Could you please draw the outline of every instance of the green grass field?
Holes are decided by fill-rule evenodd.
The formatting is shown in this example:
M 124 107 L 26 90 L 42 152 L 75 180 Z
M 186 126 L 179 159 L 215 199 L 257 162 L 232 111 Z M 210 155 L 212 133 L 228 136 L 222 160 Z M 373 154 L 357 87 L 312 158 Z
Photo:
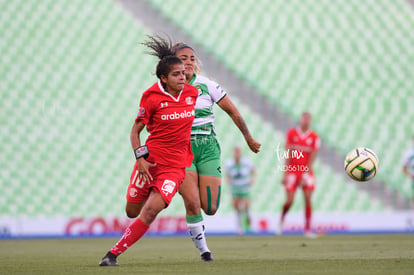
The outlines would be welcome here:
M 144 237 L 119 258 L 120 267 L 98 267 L 98 261 L 118 239 L 112 238 L 84 239 L 64 239 L 0 240 L 0 274 L 414 274 L 414 235 L 363 235 L 359 236 L 349 235 L 347 236 L 323 236 L 317 239 L 306 239 L 302 236 L 262 237 L 253 236 L 239 237 L 208 237 L 209 246 L 215 258 L 214 263 L 204 263 L 200 261 L 197 251 L 188 237 Z

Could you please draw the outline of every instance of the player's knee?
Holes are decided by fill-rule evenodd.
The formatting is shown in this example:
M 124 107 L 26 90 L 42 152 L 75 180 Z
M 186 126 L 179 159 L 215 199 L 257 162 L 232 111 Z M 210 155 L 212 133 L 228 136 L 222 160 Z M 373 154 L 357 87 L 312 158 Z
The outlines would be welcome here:
M 215 215 L 218 209 L 218 207 L 214 206 L 210 206 L 212 207 L 207 207 L 207 209 L 203 208 L 205 209 L 203 209 L 206 215 Z
M 151 224 L 155 219 L 160 211 L 157 208 L 153 207 L 148 207 L 143 210 L 140 216 L 141 221 L 147 224 Z
M 284 208 L 290 209 L 289 208 L 291 207 L 292 203 L 292 201 L 287 200 L 284 204 Z
M 288 194 L 286 199 L 286 203 L 290 205 L 293 203 L 294 199 L 294 195 L 290 194 Z
M 126 209 L 126 214 L 128 218 L 136 218 L 139 214 L 139 212 L 132 210 Z
M 138 217 L 141 211 L 143 204 L 141 203 L 133 203 L 127 202 L 125 208 L 125 212 L 128 218 L 134 218 Z
M 157 215 L 155 213 L 151 212 L 144 212 L 140 215 L 139 219 L 146 224 L 148 224 L 148 225 L 152 223 L 155 219 Z
M 185 201 L 185 206 L 187 215 L 197 215 L 199 213 L 200 209 L 200 205 L 199 201 L 195 200 L 189 200 Z

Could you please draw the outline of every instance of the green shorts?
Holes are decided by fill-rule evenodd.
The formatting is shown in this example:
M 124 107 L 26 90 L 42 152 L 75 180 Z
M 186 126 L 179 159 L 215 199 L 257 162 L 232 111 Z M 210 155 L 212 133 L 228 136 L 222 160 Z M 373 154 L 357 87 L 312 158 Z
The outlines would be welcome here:
M 221 163 L 220 159 L 221 155 L 221 150 L 218 142 L 214 133 L 210 135 L 191 135 L 191 147 L 194 157 L 193 161 L 191 166 L 186 169 L 188 171 L 196 171 L 200 175 L 212 176 L 221 178 Z
M 242 198 L 248 198 L 250 197 L 248 192 L 246 193 L 232 193 L 232 197 L 235 198 L 241 199 Z

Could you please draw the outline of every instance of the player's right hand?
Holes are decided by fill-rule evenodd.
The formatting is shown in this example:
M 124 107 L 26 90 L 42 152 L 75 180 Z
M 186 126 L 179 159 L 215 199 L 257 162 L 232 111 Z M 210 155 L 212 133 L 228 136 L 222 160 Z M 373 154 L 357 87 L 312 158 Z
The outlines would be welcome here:
M 156 166 L 156 163 L 152 163 L 147 161 L 142 157 L 138 159 L 137 158 L 138 176 L 138 180 L 141 181 L 141 179 L 144 184 L 146 183 L 150 183 L 153 179 L 153 178 L 149 171 L 150 168 Z
M 249 147 L 252 152 L 257 153 L 260 151 L 261 143 L 260 143 L 253 138 L 252 137 L 247 140 L 247 143 Z

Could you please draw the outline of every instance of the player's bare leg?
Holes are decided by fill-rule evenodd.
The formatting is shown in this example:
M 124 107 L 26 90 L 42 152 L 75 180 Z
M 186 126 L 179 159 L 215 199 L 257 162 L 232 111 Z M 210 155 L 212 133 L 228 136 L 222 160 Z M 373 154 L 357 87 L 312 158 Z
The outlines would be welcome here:
M 128 227 L 121 238 L 112 248 L 101 260 L 99 264 L 101 266 L 118 266 L 117 257 L 124 252 L 131 246 L 141 238 L 148 230 L 150 225 L 161 211 L 167 206 L 161 194 L 156 192 L 152 190 L 149 196 L 147 201 L 143 205 L 142 210 L 139 217 L 130 225 Z
M 221 178 L 213 176 L 199 175 L 199 186 L 201 203 L 201 207 L 207 215 L 214 215 L 217 211 L 219 207 L 221 192 Z
M 311 198 L 312 196 L 313 190 L 304 190 L 305 211 L 305 236 L 309 238 L 316 238 L 316 236 L 311 230 L 312 210 Z
M 154 221 L 157 216 L 167 205 L 164 200 L 161 194 L 153 190 L 151 190 L 150 194 L 148 199 L 143 206 L 142 211 L 139 217 L 140 220 L 144 223 L 148 225 L 149 225 Z
M 183 182 L 180 187 L 179 192 L 182 197 L 183 197 L 184 203 L 186 210 L 186 214 L 191 216 L 195 216 L 201 214 L 201 206 L 199 192 L 199 188 L 197 184 L 198 180 L 198 176 L 197 172 L 193 171 L 186 171 L 186 176 Z
M 286 200 L 284 204 L 283 203 L 282 211 L 279 222 L 276 229 L 276 235 L 281 235 L 283 232 L 283 226 L 285 219 L 286 216 L 290 208 L 293 203 L 295 194 L 295 191 L 286 191 Z
M 249 206 L 249 199 L 247 198 L 236 198 L 235 201 L 236 208 L 237 212 L 239 227 L 239 234 L 243 234 L 245 232 L 250 230 L 250 225 Z
M 195 245 L 200 251 L 201 259 L 204 261 L 212 261 L 210 250 L 208 248 L 204 232 L 204 224 L 203 217 L 201 211 L 201 205 L 199 193 L 199 188 L 197 184 L 198 180 L 198 176 L 197 172 L 193 171 L 186 171 L 186 176 L 183 182 L 180 187 L 179 192 L 183 198 L 186 211 L 186 218 L 187 226 L 190 232 L 190 234 Z
M 239 198 L 234 198 L 233 201 L 233 206 L 236 211 L 237 218 L 238 234 L 241 235 L 244 233 L 243 230 L 242 212 L 242 206 L 241 199 Z
M 203 175 L 199 175 L 198 177 L 201 206 L 205 214 L 210 215 L 214 215 L 217 211 L 219 207 L 220 202 L 221 190 L 221 177 Z M 213 260 L 208 253 L 205 258 L 206 259 L 211 258 L 208 262 Z M 203 231 L 204 239 L 205 239 L 204 229 Z
M 130 218 L 136 218 L 140 214 L 141 210 L 144 205 L 145 202 L 139 203 L 126 202 L 126 208 L 125 206 L 126 215 Z
M 250 231 L 251 221 L 249 210 L 250 202 L 249 198 L 243 198 L 243 211 L 245 215 L 245 229 L 246 231 Z
M 410 209 L 414 209 L 414 176 L 410 179 L 412 180 L 411 187 L 411 191 L 412 197 L 410 201 Z

